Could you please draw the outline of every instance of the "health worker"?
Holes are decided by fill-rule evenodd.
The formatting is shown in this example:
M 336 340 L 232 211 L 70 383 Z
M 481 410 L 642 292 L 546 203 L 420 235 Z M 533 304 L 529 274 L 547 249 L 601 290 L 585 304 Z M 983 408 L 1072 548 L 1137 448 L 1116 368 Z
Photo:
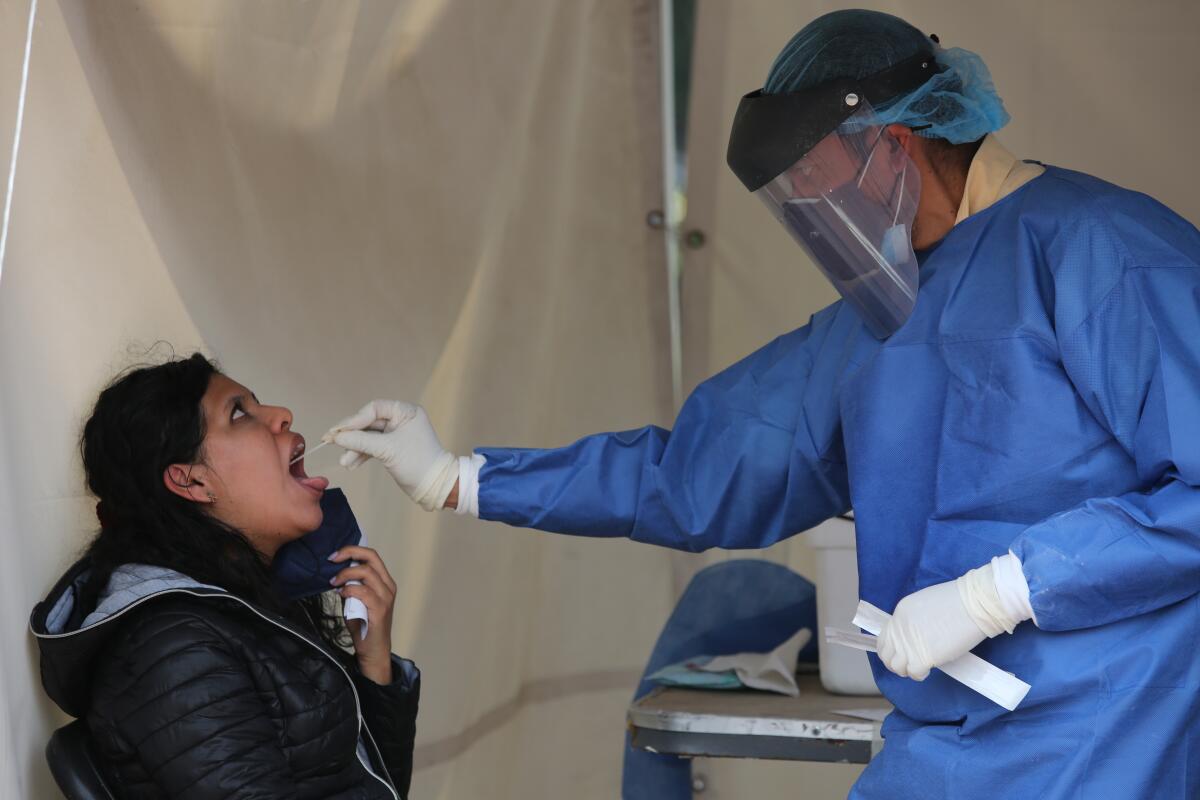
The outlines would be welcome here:
M 798 33 L 776 59 L 764 87 L 745 96 L 736 111 L 728 151 L 728 165 L 795 238 L 797 264 L 812 260 L 843 298 L 694 390 L 670 431 L 654 427 L 590 436 L 560 449 L 483 448 L 459 458 L 443 449 L 422 408 L 378 400 L 330 431 L 347 464 L 375 457 L 419 504 L 525 527 L 585 536 L 621 537 L 679 549 L 762 548 L 854 508 L 861 598 L 893 614 L 871 662 L 879 688 L 896 707 L 883 726 L 885 745 L 852 789 L 851 798 L 1200 798 L 1200 495 L 1200 231 L 1157 201 L 1085 174 L 1017 159 L 992 135 L 1009 120 L 981 58 L 964 49 L 946 48 L 897 17 L 866 11 L 840 11 L 820 17 Z M 1022 704 L 1011 713 L 933 668 L 971 652 L 1033 685 Z

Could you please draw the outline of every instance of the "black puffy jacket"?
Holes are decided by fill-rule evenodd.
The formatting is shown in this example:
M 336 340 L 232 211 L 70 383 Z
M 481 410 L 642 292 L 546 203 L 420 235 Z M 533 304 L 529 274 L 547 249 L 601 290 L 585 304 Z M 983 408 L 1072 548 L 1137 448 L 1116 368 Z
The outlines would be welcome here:
M 46 599 L 35 607 L 30 625 L 40 644 L 42 681 L 50 697 L 68 714 L 85 719 L 98 753 L 121 798 L 171 798 L 340 799 L 407 798 L 421 676 L 411 662 L 393 657 L 394 683 L 383 687 L 360 675 L 351 656 L 323 647 L 316 635 L 224 591 L 158 567 L 130 564 L 117 570 L 96 608 L 81 608 L 77 600 L 89 566 L 81 561 L 65 574 Z

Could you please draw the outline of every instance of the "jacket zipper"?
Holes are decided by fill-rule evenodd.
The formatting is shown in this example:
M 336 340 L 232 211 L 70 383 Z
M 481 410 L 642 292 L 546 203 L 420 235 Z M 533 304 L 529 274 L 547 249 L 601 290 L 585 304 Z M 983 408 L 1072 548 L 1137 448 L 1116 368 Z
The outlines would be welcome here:
M 147 595 L 122 608 L 117 612 L 90 626 L 89 629 L 95 628 L 121 616 L 130 610 L 155 597 L 176 593 L 180 593 L 203 598 L 217 597 L 231 599 L 244 606 L 262 619 L 310 645 L 324 656 L 341 671 L 351 689 L 355 702 L 359 734 L 364 733 L 379 763 L 383 765 L 383 758 L 363 718 L 360 699 L 353 681 L 341 664 L 322 648 L 298 632 L 268 617 L 248 602 L 227 592 L 221 591 L 202 593 L 187 589 L 170 589 Z M 374 772 L 358 753 L 356 746 L 356 756 L 368 774 L 384 785 L 391 794 L 394 800 L 399 800 L 398 793 L 390 782 Z M 83 630 L 60 634 L 41 634 L 32 630 L 31 624 L 31 632 L 38 638 L 52 639 L 65 638 L 75 635 Z

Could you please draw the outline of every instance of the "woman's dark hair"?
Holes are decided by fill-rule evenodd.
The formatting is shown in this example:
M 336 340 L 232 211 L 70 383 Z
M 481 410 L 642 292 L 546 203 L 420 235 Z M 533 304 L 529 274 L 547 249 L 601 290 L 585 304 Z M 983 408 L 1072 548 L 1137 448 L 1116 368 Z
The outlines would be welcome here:
M 80 437 L 86 484 L 99 501 L 97 511 L 103 526 L 86 550 L 92 568 L 81 599 L 85 605 L 94 604 L 116 568 L 131 562 L 170 568 L 200 582 L 218 586 L 243 599 L 315 630 L 327 644 L 343 648 L 349 640 L 339 617 L 327 613 L 320 596 L 291 604 L 273 589 L 269 566 L 243 533 L 207 513 L 204 506 L 173 494 L 163 483 L 164 472 L 170 464 L 203 462 L 206 427 L 201 401 L 218 367 L 198 352 L 188 357 L 124 372 L 102 391 Z

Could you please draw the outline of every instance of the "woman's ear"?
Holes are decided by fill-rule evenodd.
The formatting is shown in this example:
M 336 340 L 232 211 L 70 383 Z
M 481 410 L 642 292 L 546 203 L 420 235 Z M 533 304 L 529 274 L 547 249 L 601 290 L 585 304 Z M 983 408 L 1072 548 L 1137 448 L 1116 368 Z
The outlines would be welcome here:
M 206 485 L 207 471 L 203 466 L 190 464 L 172 464 L 165 469 L 163 474 L 164 484 L 169 491 L 190 501 L 208 504 L 214 502 L 213 495 Z

